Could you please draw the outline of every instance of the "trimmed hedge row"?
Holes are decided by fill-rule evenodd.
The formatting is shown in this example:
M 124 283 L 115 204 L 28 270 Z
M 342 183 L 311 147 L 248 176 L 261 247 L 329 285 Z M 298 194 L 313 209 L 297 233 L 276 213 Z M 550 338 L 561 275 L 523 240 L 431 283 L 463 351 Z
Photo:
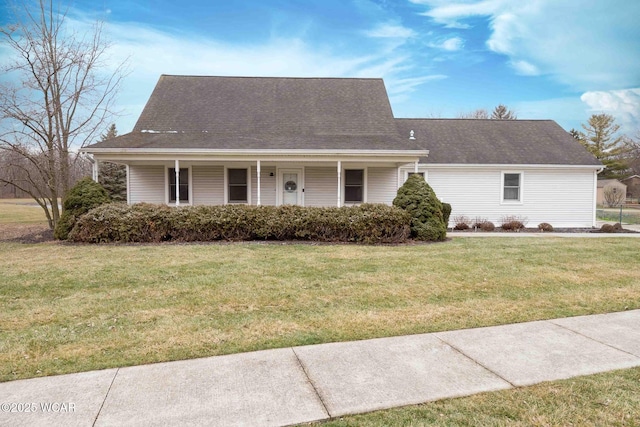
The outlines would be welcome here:
M 69 236 L 69 241 L 90 243 L 113 242 L 153 242 L 174 241 L 181 242 L 226 240 L 230 241 L 251 240 L 310 240 L 330 242 L 391 243 L 405 242 L 411 235 L 410 224 L 412 219 L 408 213 L 396 207 L 379 204 L 365 204 L 353 207 L 320 208 L 291 206 L 252 206 L 240 205 L 169 207 L 164 205 L 141 204 L 129 205 L 111 203 L 93 209 L 78 219 Z

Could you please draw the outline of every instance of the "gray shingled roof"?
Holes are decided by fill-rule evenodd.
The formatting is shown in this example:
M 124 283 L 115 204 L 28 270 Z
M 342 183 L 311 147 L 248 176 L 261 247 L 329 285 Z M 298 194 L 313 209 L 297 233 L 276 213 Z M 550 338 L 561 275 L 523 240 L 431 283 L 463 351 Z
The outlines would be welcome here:
M 336 149 L 359 150 L 420 150 L 414 141 L 399 137 L 384 84 L 383 79 L 317 78 L 285 78 L 178 76 L 162 75 L 132 132 L 114 139 L 94 144 L 88 148 L 148 148 L 249 149 Z
M 411 130 L 414 131 L 417 144 L 429 150 L 429 155 L 425 163 L 446 164 L 522 164 L 600 165 L 601 163 L 568 133 L 552 120 L 489 120 L 467 119 L 395 119 L 401 135 L 408 137 Z

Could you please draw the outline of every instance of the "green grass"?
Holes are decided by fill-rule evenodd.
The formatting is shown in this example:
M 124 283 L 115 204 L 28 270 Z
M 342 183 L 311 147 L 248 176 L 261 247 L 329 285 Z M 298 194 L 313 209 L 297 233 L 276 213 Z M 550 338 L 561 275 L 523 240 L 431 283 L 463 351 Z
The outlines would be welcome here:
M 31 245 L 0 242 L 0 381 L 279 347 L 458 329 L 640 308 L 640 271 L 637 267 L 640 239 L 568 239 L 550 237 L 509 239 L 501 238 L 459 239 L 439 244 L 390 246 L 257 244 L 78 246 L 50 243 Z
M 0 225 L 7 224 L 46 224 L 46 217 L 42 208 L 36 205 L 34 199 L 0 199 Z
M 315 424 L 324 427 L 369 426 L 521 426 L 640 426 L 640 368 L 635 368 L 560 381 L 539 384 L 531 387 L 480 394 L 464 398 L 446 400 L 419 405 L 345 417 L 327 422 Z

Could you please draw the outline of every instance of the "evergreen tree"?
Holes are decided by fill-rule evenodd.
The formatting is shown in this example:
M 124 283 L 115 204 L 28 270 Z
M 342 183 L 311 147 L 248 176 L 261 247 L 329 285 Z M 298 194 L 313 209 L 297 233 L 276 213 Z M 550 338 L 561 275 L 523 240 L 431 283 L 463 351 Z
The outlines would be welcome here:
M 516 120 L 517 116 L 514 112 L 508 109 L 505 105 L 500 104 L 495 107 L 491 115 L 491 119 L 502 120 Z
M 99 174 L 98 181 L 106 190 L 113 201 L 119 201 L 126 202 L 127 198 L 126 193 L 126 167 L 127 166 L 109 162 L 100 162 L 99 167 Z M 100 141 L 103 141 L 117 137 L 117 132 L 116 125 L 112 124 L 108 129 L 106 133 L 102 134 Z
M 593 114 L 589 119 L 587 124 L 581 124 L 585 132 L 578 132 L 579 136 L 578 139 L 583 146 L 605 165 L 605 170 L 598 176 L 602 178 L 619 178 L 624 176 L 624 173 L 628 167 L 625 160 L 626 149 L 623 143 L 623 136 L 616 135 L 620 127 L 615 122 L 615 118 L 608 114 L 603 113 L 601 114 Z
M 579 141 L 581 141 L 581 135 L 579 131 L 574 128 L 572 128 L 569 132 L 570 135 L 575 139 Z

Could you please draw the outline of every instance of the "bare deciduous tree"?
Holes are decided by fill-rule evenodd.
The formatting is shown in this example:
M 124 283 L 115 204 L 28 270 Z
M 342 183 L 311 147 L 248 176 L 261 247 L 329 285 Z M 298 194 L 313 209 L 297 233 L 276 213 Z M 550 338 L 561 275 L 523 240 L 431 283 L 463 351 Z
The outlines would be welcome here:
M 630 169 L 629 173 L 632 175 L 640 175 L 640 131 L 639 129 L 634 137 L 626 137 L 624 142 L 626 149 L 628 161 L 628 165 Z
M 38 0 L 35 10 L 26 3 L 15 9 L 15 24 L 0 28 L 0 36 L 5 47 L 14 54 L 12 61 L 1 69 L 11 79 L 0 86 L 0 151 L 13 153 L 12 162 L 7 166 L 20 172 L 22 178 L 16 181 L 1 175 L 0 181 L 25 192 L 43 208 L 51 228 L 55 227 L 60 215 L 58 200 L 64 197 L 73 183 L 73 167 L 80 158 L 73 151 L 92 141 L 112 115 L 113 101 L 124 75 L 124 64 L 120 64 L 111 72 L 107 72 L 108 67 L 106 55 L 109 45 L 103 38 L 103 23 L 98 20 L 89 32 L 81 34 L 68 26 L 67 12 L 54 5 L 53 0 Z
M 626 195 L 624 191 L 617 187 L 611 185 L 604 187 L 603 193 L 605 204 L 610 207 L 617 207 L 623 205 L 626 200 Z
M 483 109 L 477 109 L 473 111 L 468 113 L 460 113 L 457 118 L 466 119 L 487 119 L 491 118 L 487 110 Z

